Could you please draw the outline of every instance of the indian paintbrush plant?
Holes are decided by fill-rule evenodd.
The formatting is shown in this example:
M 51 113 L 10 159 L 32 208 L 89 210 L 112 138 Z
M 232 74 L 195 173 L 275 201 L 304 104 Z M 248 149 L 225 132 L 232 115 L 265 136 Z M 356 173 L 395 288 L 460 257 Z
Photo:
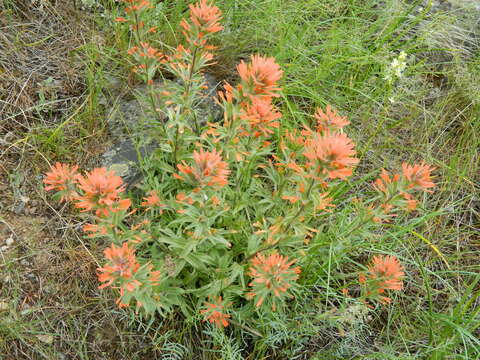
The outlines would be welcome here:
M 195 105 L 201 98 L 205 83 L 203 73 L 213 61 L 213 36 L 222 30 L 220 10 L 207 0 L 191 5 L 189 16 L 179 24 L 185 40 L 172 53 L 164 54 L 150 45 L 150 40 L 155 34 L 155 28 L 146 24 L 146 14 L 151 6 L 148 1 L 126 0 L 125 16 L 116 20 L 130 25 L 134 45 L 128 52 L 136 62 L 133 71 L 151 88 L 151 111 L 158 120 L 156 130 L 160 135 L 162 152 L 153 155 L 156 172 L 145 180 L 142 199 L 129 198 L 121 178 L 104 167 L 80 174 L 77 166 L 56 163 L 45 176 L 46 190 L 55 190 L 60 201 L 69 201 L 85 215 L 89 223 L 83 228 L 89 238 L 103 238 L 106 242 L 104 265 L 97 270 L 101 288 L 110 287 L 118 292 L 117 304 L 122 307 L 134 306 L 147 312 L 164 314 L 178 309 L 188 317 L 201 317 L 221 328 L 233 323 L 255 327 L 259 313 L 283 311 L 301 292 L 302 264 L 307 262 L 321 224 L 335 217 L 340 202 L 337 189 L 351 177 L 358 162 L 354 143 L 344 130 L 351 123 L 330 106 L 316 109 L 309 125 L 293 131 L 282 125 L 282 115 L 276 105 L 281 93 L 280 81 L 284 72 L 273 58 L 257 54 L 237 65 L 239 82 L 235 85 L 226 83 L 216 99 L 224 111 L 223 121 L 202 123 L 195 112 Z M 400 213 L 416 211 L 418 201 L 414 194 L 424 191 L 429 192 L 435 186 L 431 178 L 432 167 L 422 164 L 403 164 L 401 172 L 392 175 L 384 169 L 371 187 L 371 196 L 354 202 L 357 212 L 346 237 L 367 236 L 370 230 L 392 220 Z M 366 272 L 360 270 L 358 302 L 371 304 L 392 302 L 385 292 L 401 290 L 404 270 L 396 256 L 374 256 Z M 156 95 L 153 79 L 167 72 L 181 80 L 170 89 Z M 166 99 L 162 109 L 155 101 L 158 95 Z

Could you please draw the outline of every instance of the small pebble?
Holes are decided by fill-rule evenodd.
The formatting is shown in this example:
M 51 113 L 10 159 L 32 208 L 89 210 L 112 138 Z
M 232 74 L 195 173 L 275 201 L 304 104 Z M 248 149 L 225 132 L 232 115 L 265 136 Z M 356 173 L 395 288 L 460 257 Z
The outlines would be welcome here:
M 7 246 L 11 246 L 14 242 L 14 240 L 12 236 L 11 236 L 7 239 L 6 240 L 6 244 Z

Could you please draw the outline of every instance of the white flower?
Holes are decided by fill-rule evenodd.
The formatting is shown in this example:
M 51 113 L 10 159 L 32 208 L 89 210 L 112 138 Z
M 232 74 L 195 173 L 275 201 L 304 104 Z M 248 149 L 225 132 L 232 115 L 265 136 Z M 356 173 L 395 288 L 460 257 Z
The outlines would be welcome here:
M 406 68 L 407 64 L 407 54 L 403 51 L 401 51 L 398 57 L 393 59 L 389 66 L 386 70 L 386 74 L 384 78 L 386 80 L 390 82 L 395 78 L 393 77 L 400 78 L 403 76 L 403 73 Z

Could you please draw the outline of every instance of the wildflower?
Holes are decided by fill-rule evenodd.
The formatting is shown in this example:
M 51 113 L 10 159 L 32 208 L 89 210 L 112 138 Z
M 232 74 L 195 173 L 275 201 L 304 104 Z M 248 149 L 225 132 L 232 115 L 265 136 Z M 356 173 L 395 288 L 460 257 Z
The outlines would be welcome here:
M 412 211 L 416 209 L 417 207 L 417 200 L 414 199 L 413 196 L 408 193 L 402 192 L 400 192 L 400 194 L 405 200 L 406 206 L 408 211 Z
M 193 5 L 189 5 L 190 11 L 190 19 L 194 26 L 196 26 L 200 32 L 214 33 L 222 30 L 224 28 L 218 23 L 221 19 L 221 11 L 215 6 L 208 4 L 207 0 L 200 0 L 197 4 Z M 180 25 L 187 31 L 191 31 L 191 26 L 184 18 Z
M 188 42 L 194 46 L 199 47 L 203 46 L 206 49 L 213 49 L 213 46 L 206 45 L 206 35 L 215 33 L 222 30 L 224 28 L 218 23 L 221 19 L 221 11 L 215 6 L 209 4 L 207 0 L 200 0 L 196 5 L 189 5 L 190 11 L 190 22 L 184 19 L 181 21 L 180 26 L 184 29 L 183 33 Z
M 153 190 L 149 192 L 149 196 L 143 198 L 144 201 L 140 204 L 143 206 L 150 208 L 152 208 L 156 206 L 160 206 L 162 205 L 160 200 L 155 190 Z
M 331 109 L 330 105 L 327 105 L 325 113 L 321 108 L 317 108 L 317 110 L 314 116 L 317 121 L 317 131 L 322 132 L 330 130 L 331 131 L 336 131 L 340 130 L 345 126 L 350 124 L 346 117 L 342 117 L 338 115 L 336 111 Z
M 401 51 L 398 57 L 393 59 L 389 67 L 386 72 L 384 79 L 390 82 L 396 77 L 397 78 L 401 78 L 403 75 L 404 70 L 406 69 L 407 63 L 406 61 L 407 55 L 404 51 Z
M 186 203 L 190 205 L 192 205 L 194 202 L 194 200 L 190 197 L 185 194 L 186 193 L 180 192 L 182 193 L 178 193 L 176 197 L 176 202 L 181 203 Z
M 149 269 L 149 276 L 148 281 L 154 286 L 159 285 L 160 280 L 161 272 L 157 270 L 158 271 L 152 271 L 153 269 L 154 268 L 150 266 Z
M 134 46 L 127 51 L 128 55 L 134 55 L 139 49 L 139 47 L 138 46 Z
M 148 1 L 144 0 L 123 0 L 126 2 L 131 4 L 133 4 L 125 8 L 125 10 L 127 14 L 131 12 L 137 12 L 141 10 L 151 6 L 151 5 Z
M 324 174 L 332 179 L 339 178 L 344 179 L 352 174 L 352 167 L 360 161 L 354 157 L 356 153 L 354 149 L 354 145 L 351 141 L 345 134 L 328 133 L 321 135 L 314 132 L 313 138 L 307 141 L 303 155 L 310 160 L 306 167 L 313 167 L 319 175 Z
M 278 128 L 280 124 L 276 120 L 283 116 L 273 108 L 270 100 L 264 100 L 257 98 L 253 98 L 251 104 L 247 104 L 240 117 L 243 120 L 248 121 L 254 137 L 258 137 L 262 135 L 267 137 L 274 132 L 271 128 Z
M 367 286 L 367 296 L 374 297 L 379 296 L 380 301 L 386 303 L 391 302 L 390 298 L 381 295 L 387 290 L 402 290 L 403 286 L 403 278 L 405 274 L 402 266 L 395 256 L 374 256 L 371 263 L 368 267 L 368 275 L 361 274 L 359 277 L 359 282 Z
M 396 174 L 391 177 L 389 173 L 384 169 L 382 169 L 381 174 L 379 178 L 375 180 L 374 185 L 375 188 L 381 192 L 385 193 L 386 195 L 389 191 L 390 185 L 398 183 L 399 179 L 400 179 L 400 175 Z
M 409 182 L 408 188 L 413 188 L 429 192 L 433 192 L 426 189 L 435 187 L 435 184 L 431 180 L 431 172 L 435 168 L 428 166 L 423 162 L 420 164 L 415 164 L 412 166 L 405 163 L 402 164 L 403 175 Z
M 75 190 L 75 185 L 78 181 L 79 173 L 77 172 L 78 166 L 71 166 L 67 164 L 63 164 L 58 162 L 51 166 L 50 171 L 46 173 L 45 179 L 42 181 L 48 186 L 44 186 L 46 191 L 55 190 L 59 191 L 61 195 L 61 201 L 68 201 L 73 199 L 76 195 Z
M 121 248 L 112 243 L 111 247 L 105 249 L 104 254 L 109 261 L 104 267 L 96 269 L 99 271 L 98 278 L 100 282 L 105 282 L 98 288 L 104 288 L 113 284 L 115 281 L 120 280 L 123 282 L 123 286 L 129 291 L 133 291 L 136 287 L 140 285 L 140 281 L 133 279 L 133 275 L 138 271 L 140 265 L 137 263 L 135 255 L 135 249 L 130 247 L 126 241 Z
M 292 203 L 295 203 L 300 200 L 300 197 L 296 196 L 283 195 L 281 198 L 284 200 L 287 200 Z
M 93 237 L 97 234 L 101 235 L 105 235 L 108 233 L 108 229 L 106 225 L 88 224 L 87 224 L 83 226 L 82 229 L 84 232 L 88 232 L 92 233 L 87 236 L 89 237 Z
M 326 193 L 323 193 L 319 195 L 318 204 L 316 204 L 315 209 L 316 210 L 320 211 L 324 210 L 324 211 L 328 212 L 332 211 L 328 208 L 333 208 L 336 206 L 330 202 L 334 201 L 333 200 L 333 198 L 328 196 L 330 194 Z
M 242 80 L 247 84 L 247 88 L 251 90 L 250 95 L 257 95 L 265 97 L 280 97 L 276 92 L 282 89 L 278 87 L 277 82 L 282 76 L 283 72 L 278 64 L 276 64 L 274 58 L 269 58 L 258 55 L 251 55 L 251 62 L 247 64 L 242 60 L 237 67 L 237 70 Z
M 194 166 L 187 166 L 184 161 L 183 164 L 178 164 L 177 166 L 180 171 L 194 183 L 198 183 L 202 186 L 215 186 L 222 187 L 228 184 L 227 178 L 230 172 L 228 169 L 228 164 L 224 161 L 222 161 L 221 152 L 216 152 L 215 148 L 212 152 L 201 150 L 199 152 L 194 151 L 193 156 L 195 164 Z M 184 180 L 184 178 L 177 174 L 177 178 Z
M 227 327 L 229 323 L 228 320 L 231 316 L 228 314 L 224 313 L 224 308 L 225 306 L 222 301 L 222 297 L 220 296 L 214 298 L 214 303 L 205 303 L 206 309 L 200 311 L 201 314 L 204 314 L 204 321 L 208 321 L 215 324 L 218 328 Z
M 299 174 L 303 174 L 304 170 L 303 168 L 293 161 L 290 161 L 290 162 L 286 164 L 286 168 L 293 170 L 295 173 Z
M 110 210 L 124 210 L 130 206 L 130 199 L 119 200 L 119 194 L 125 190 L 121 177 L 115 175 L 113 171 L 107 171 L 106 168 L 96 168 L 84 177 L 79 175 L 78 179 L 79 187 L 84 193 L 84 195 L 76 197 L 77 202 L 76 207 L 83 209 L 82 211 L 86 211 L 95 210 L 98 217 L 102 215 L 107 216 Z
M 281 298 L 292 285 L 294 281 L 298 279 L 298 274 L 301 272 L 300 267 L 291 267 L 297 260 L 288 261 L 288 257 L 284 257 L 278 253 L 274 253 L 268 256 L 259 253 L 251 260 L 251 266 L 249 270 L 249 274 L 254 280 L 248 285 L 252 287 L 252 291 L 247 294 L 247 298 L 252 298 L 256 297 L 256 307 L 260 307 L 267 297 L 272 294 L 276 297 Z M 275 301 L 272 306 L 275 310 Z
M 140 42 L 141 47 L 141 51 L 139 52 L 139 56 L 142 57 L 146 57 L 150 59 L 157 59 L 162 57 L 163 56 L 161 52 L 160 52 L 155 48 L 151 47 L 150 44 L 145 42 Z M 137 49 L 139 48 L 135 47 L 133 47 Z
M 233 100 L 235 96 L 235 91 L 233 87 L 227 82 L 225 82 L 224 86 L 224 90 L 226 91 L 219 91 L 218 94 L 219 99 L 228 103 L 232 103 Z

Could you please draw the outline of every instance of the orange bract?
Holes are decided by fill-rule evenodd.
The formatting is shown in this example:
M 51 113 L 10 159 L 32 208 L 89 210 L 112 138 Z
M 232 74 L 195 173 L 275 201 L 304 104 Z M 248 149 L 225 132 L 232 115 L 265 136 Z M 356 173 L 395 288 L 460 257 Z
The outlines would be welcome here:
M 317 121 L 317 131 L 322 132 L 330 130 L 331 131 L 336 131 L 340 130 L 345 126 L 350 124 L 346 117 L 342 117 L 338 115 L 336 111 L 331 109 L 330 105 L 327 105 L 325 113 L 321 108 L 317 108 L 317 110 L 314 116 Z
M 84 232 L 88 232 L 92 233 L 87 236 L 89 237 L 93 237 L 97 234 L 101 235 L 105 235 L 108 233 L 108 229 L 106 225 L 91 224 L 87 224 L 83 226 L 82 229 Z
M 354 149 L 354 145 L 351 140 L 344 134 L 328 133 L 321 135 L 317 133 L 313 133 L 313 137 L 307 141 L 303 155 L 311 160 L 307 165 L 308 168 L 313 167 L 318 174 L 326 174 L 330 179 L 339 178 L 344 179 L 352 174 L 352 167 L 360 161 L 354 157 L 356 153 Z
M 189 5 L 190 11 L 190 19 L 194 25 L 194 26 L 198 27 L 200 31 L 204 31 L 210 33 L 214 33 L 222 30 L 224 28 L 218 23 L 221 19 L 221 12 L 218 7 L 209 4 L 207 0 L 200 0 L 197 4 L 193 5 Z M 190 25 L 183 20 L 181 25 L 186 31 L 190 30 Z
M 251 95 L 257 95 L 265 97 L 280 97 L 276 92 L 282 89 L 278 87 L 277 82 L 282 77 L 283 73 L 279 65 L 275 63 L 275 59 L 271 58 L 263 57 L 259 55 L 251 55 L 251 62 L 247 64 L 243 61 L 237 66 L 237 70 L 241 78 L 253 92 Z
M 46 173 L 46 178 L 42 181 L 48 186 L 45 186 L 45 190 L 56 190 L 62 192 L 61 201 L 65 201 L 72 200 L 75 195 L 73 188 L 74 184 L 78 182 L 79 173 L 77 172 L 78 166 L 71 166 L 67 164 L 63 164 L 58 162 L 51 166 L 50 171 Z
M 368 273 L 366 277 L 363 273 L 359 277 L 359 282 L 367 286 L 367 296 L 372 297 L 377 297 L 383 303 L 387 303 L 391 302 L 391 298 L 384 296 L 380 296 L 387 290 L 402 290 L 403 286 L 403 278 L 405 274 L 402 266 L 395 256 L 374 256 L 371 263 L 368 267 Z
M 129 291 L 132 291 L 141 284 L 137 280 L 131 279 L 134 274 L 138 269 L 140 265 L 137 263 L 135 255 L 135 249 L 130 247 L 126 241 L 121 247 L 118 247 L 113 244 L 108 248 L 104 250 L 105 257 L 109 260 L 108 264 L 101 268 L 96 269 L 99 271 L 98 278 L 100 282 L 106 282 L 98 287 L 103 288 L 109 286 L 114 283 L 117 279 L 128 280 L 124 287 Z
M 148 279 L 152 286 L 154 286 L 159 285 L 160 281 L 161 272 L 159 270 L 153 271 L 153 266 L 150 266 L 149 269 L 149 279 Z
M 189 5 L 190 11 L 190 22 L 184 19 L 181 21 L 180 26 L 184 29 L 183 33 L 187 41 L 192 45 L 196 47 L 203 47 L 206 49 L 214 49 L 215 47 L 207 44 L 206 35 L 215 33 L 222 30 L 224 28 L 218 23 L 221 19 L 221 12 L 216 6 L 212 5 L 211 6 L 207 0 L 202 0 L 194 5 Z
M 264 100 L 257 98 L 253 98 L 251 104 L 246 104 L 245 108 L 240 116 L 241 120 L 247 120 L 253 132 L 253 136 L 257 137 L 262 136 L 268 137 L 274 132 L 272 128 L 278 128 L 280 124 L 276 120 L 282 117 L 281 113 L 277 112 L 273 107 L 270 100 Z
M 220 296 L 214 298 L 215 303 L 205 303 L 206 309 L 200 310 L 200 314 L 204 314 L 205 318 L 203 321 L 208 321 L 215 324 L 216 326 L 220 328 L 228 326 L 228 318 L 232 317 L 224 312 L 224 305 L 222 301 L 222 297 Z
M 130 205 L 130 199 L 119 200 L 120 193 L 124 191 L 123 182 L 121 178 L 115 175 L 113 171 L 108 171 L 104 168 L 97 168 L 86 174 L 86 177 L 80 176 L 78 178 L 79 187 L 85 194 L 77 197 L 78 202 L 75 206 L 82 209 L 85 211 L 95 210 L 98 216 L 102 215 L 107 216 L 110 211 L 115 211 L 115 208 L 120 209 L 127 209 Z
M 216 152 L 215 148 L 212 152 L 201 150 L 199 152 L 194 151 L 193 156 L 195 164 L 194 166 L 187 166 L 185 163 L 177 165 L 178 169 L 191 180 L 203 186 L 215 186 L 222 187 L 228 184 L 227 178 L 230 172 L 228 169 L 228 164 L 224 161 L 222 161 L 221 152 Z M 177 175 L 178 178 L 183 179 L 183 176 Z
M 256 307 L 261 306 L 267 296 L 272 293 L 274 296 L 279 297 L 289 289 L 292 286 L 294 281 L 298 279 L 298 274 L 301 272 L 300 267 L 291 267 L 297 260 L 288 261 L 288 257 L 285 257 L 276 253 L 266 256 L 260 253 L 252 259 L 249 271 L 249 275 L 253 277 L 253 281 L 248 285 L 252 286 L 252 291 L 247 294 L 248 299 L 249 298 L 257 297 Z
M 140 204 L 143 206 L 150 207 L 158 206 L 162 205 L 160 200 L 155 190 L 153 190 L 149 192 L 149 196 L 143 198 L 144 201 Z
M 139 56 L 142 57 L 146 57 L 152 59 L 160 59 L 164 56 L 163 55 L 158 49 L 151 47 L 149 43 L 145 42 L 140 42 L 141 47 L 140 48 L 136 47 L 133 47 L 133 48 L 129 50 L 129 54 L 133 54 L 137 52 L 138 51 Z
M 379 281 L 378 286 L 381 290 L 378 292 L 382 292 L 387 289 L 394 290 L 400 290 L 403 288 L 403 284 L 402 280 L 404 276 L 403 267 L 395 256 L 374 256 L 372 260 L 372 264 L 368 267 L 369 271 L 369 275 L 370 279 Z
M 399 174 L 395 174 L 391 178 L 389 173 L 384 169 L 382 169 L 381 174 L 379 178 L 375 180 L 374 186 L 380 191 L 386 193 L 388 193 L 389 188 L 388 190 L 390 184 L 393 184 L 398 182 L 400 178 Z
M 125 2 L 132 5 L 125 8 L 126 13 L 134 12 L 139 11 L 143 9 L 151 6 L 150 2 L 149 2 L 145 0 L 122 0 Z
M 435 187 L 435 184 L 431 180 L 431 173 L 435 168 L 428 166 L 423 162 L 420 164 L 408 165 L 407 163 L 403 163 L 402 166 L 403 174 L 410 183 L 408 188 L 416 188 L 428 191 L 427 189 Z
M 417 200 L 415 200 L 411 194 L 403 192 L 400 192 L 400 194 L 405 200 L 405 201 L 407 208 L 408 211 L 412 211 L 416 209 L 417 207 Z

